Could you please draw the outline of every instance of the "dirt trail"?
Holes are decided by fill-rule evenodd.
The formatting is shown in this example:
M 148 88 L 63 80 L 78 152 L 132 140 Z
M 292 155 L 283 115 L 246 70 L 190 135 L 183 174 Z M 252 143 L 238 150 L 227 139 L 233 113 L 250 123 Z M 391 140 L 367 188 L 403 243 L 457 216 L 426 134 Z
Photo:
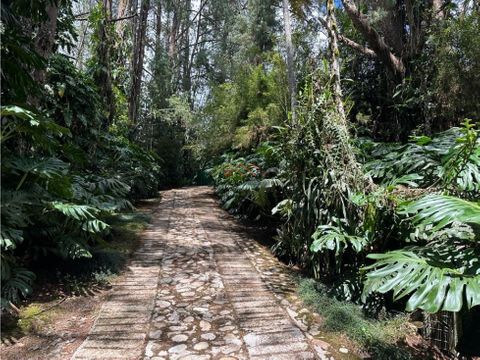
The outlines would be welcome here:
M 268 250 L 249 237 L 218 205 L 209 187 L 193 187 L 163 192 L 163 199 L 153 215 L 153 224 L 144 232 L 144 241 L 134 256 L 127 275 L 115 285 L 110 297 L 104 304 L 87 338 L 74 354 L 73 359 L 259 359 L 334 359 L 327 351 L 328 345 L 315 337 L 319 332 L 315 316 L 289 300 L 294 287 L 293 279 L 284 266 L 270 254 Z

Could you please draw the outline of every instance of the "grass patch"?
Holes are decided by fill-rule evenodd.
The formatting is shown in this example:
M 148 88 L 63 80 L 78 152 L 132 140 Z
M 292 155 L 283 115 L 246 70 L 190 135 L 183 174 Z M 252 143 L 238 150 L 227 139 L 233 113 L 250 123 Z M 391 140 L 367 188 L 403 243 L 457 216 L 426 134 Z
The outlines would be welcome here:
M 17 323 L 18 327 L 23 334 L 34 333 L 50 320 L 49 319 L 52 314 L 47 312 L 43 312 L 42 308 L 37 304 L 29 304 L 31 305 L 21 308 L 20 311 Z
M 373 359 L 382 360 L 396 360 L 413 359 L 408 350 L 400 345 L 407 334 L 411 331 L 407 325 L 407 320 L 405 316 L 397 316 L 388 318 L 384 320 L 377 320 L 366 317 L 360 307 L 352 303 L 337 300 L 328 294 L 328 288 L 312 279 L 301 279 L 298 286 L 298 294 L 305 304 L 321 315 L 325 318 L 324 329 L 328 331 L 343 333 L 356 342 L 364 351 L 368 352 Z
M 112 250 L 118 251 L 126 255 L 130 255 L 137 247 L 139 243 L 139 232 L 145 229 L 151 220 L 150 216 L 144 213 L 138 212 L 133 212 L 129 213 L 124 213 L 118 214 L 107 220 L 111 226 L 111 232 L 108 242 L 104 243 L 102 247 Z

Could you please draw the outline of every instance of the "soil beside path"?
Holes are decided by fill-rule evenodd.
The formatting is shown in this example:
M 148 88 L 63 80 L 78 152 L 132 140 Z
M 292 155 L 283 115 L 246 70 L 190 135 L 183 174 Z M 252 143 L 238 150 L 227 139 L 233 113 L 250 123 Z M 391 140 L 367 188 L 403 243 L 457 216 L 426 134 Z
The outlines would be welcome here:
M 72 359 L 295 359 L 334 359 L 327 351 L 329 345 L 314 337 L 320 331 L 314 314 L 305 315 L 306 309 L 297 308 L 288 299 L 294 288 L 293 278 L 278 260 L 250 237 L 218 205 L 214 198 L 212 189 L 207 187 L 191 187 L 163 192 L 162 200 L 154 213 L 151 226 L 145 231 L 142 244 L 133 257 L 128 274 L 115 284 L 110 296 L 103 306 L 87 338 L 74 354 Z M 309 323 L 299 320 L 309 318 Z

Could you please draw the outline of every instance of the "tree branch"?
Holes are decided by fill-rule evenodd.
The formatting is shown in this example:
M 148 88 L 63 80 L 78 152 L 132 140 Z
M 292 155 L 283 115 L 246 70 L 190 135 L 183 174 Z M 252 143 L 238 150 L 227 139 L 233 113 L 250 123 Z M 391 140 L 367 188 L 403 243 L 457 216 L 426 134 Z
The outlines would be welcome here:
M 138 16 L 136 13 L 131 15 L 119 18 L 111 19 L 107 21 L 111 23 L 115 22 L 125 20 Z M 77 18 L 73 21 L 87 21 L 90 19 L 88 18 Z
M 404 76 L 406 71 L 405 66 L 401 58 L 392 53 L 389 46 L 388 46 L 383 38 L 370 24 L 366 16 L 360 12 L 352 0 L 342 0 L 342 3 L 348 15 L 352 21 L 356 29 L 361 32 L 366 39 L 372 49 L 380 60 L 396 75 L 400 77 Z
M 377 58 L 377 54 L 371 49 L 365 46 L 363 46 L 352 40 L 340 34 L 336 35 L 339 41 L 352 48 L 371 58 Z M 323 17 L 318 17 L 318 20 L 324 28 L 325 27 L 328 31 L 328 24 L 325 19 L 321 18 Z
M 132 18 L 137 16 L 137 14 L 133 14 L 128 16 L 123 17 L 110 20 L 110 22 L 115 22 L 128 19 Z
M 377 54 L 371 49 L 365 46 L 363 46 L 348 38 L 340 34 L 338 34 L 338 40 L 348 46 L 354 49 L 371 58 L 377 58 Z

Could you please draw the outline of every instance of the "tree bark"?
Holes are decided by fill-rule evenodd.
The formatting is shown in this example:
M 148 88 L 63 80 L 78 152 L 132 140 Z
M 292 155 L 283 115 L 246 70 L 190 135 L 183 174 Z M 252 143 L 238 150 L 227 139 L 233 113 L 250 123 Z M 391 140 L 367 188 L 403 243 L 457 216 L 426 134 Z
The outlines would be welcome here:
M 330 66 L 331 76 L 333 80 L 333 92 L 335 100 L 336 107 L 339 114 L 340 122 L 341 120 L 346 127 L 346 115 L 343 103 L 343 98 L 341 86 L 340 67 L 338 59 L 339 53 L 337 33 L 337 26 L 335 14 L 334 9 L 334 5 L 333 0 L 327 0 L 327 29 L 329 37 L 330 61 Z
M 183 49 L 182 69 L 182 89 L 189 99 L 189 101 L 192 100 L 188 97 L 190 96 L 191 82 L 189 70 L 190 52 L 190 22 L 191 4 L 191 0 L 186 0 L 184 8 L 182 10 L 182 25 L 183 43 L 184 51 Z
M 162 21 L 162 0 L 157 0 L 156 17 L 155 37 L 155 44 L 158 50 L 161 44 Z
M 97 50 L 97 56 L 99 65 L 95 75 L 95 79 L 106 105 L 108 109 L 107 123 L 103 125 L 107 127 L 112 123 L 115 115 L 115 101 L 112 86 L 112 74 L 111 67 L 112 55 L 111 51 L 113 44 L 113 40 L 108 25 L 112 18 L 111 7 L 111 0 L 103 0 L 103 16 L 100 21 L 99 30 L 99 38 Z
M 296 125 L 296 81 L 295 74 L 294 53 L 292 39 L 291 21 L 288 0 L 283 0 L 282 7 L 283 7 L 284 23 L 284 29 L 286 42 L 287 64 L 287 70 L 288 80 L 290 99 L 292 119 L 292 123 Z
M 129 9 L 129 0 L 119 0 L 117 12 L 117 19 L 121 19 L 127 16 L 127 13 Z M 116 32 L 119 37 L 122 38 L 125 27 L 126 20 L 116 21 L 115 28 Z
M 178 18 L 178 12 L 176 8 L 177 7 L 174 7 L 174 11 L 171 22 L 171 26 L 170 30 L 168 48 L 168 52 L 169 58 L 173 60 L 175 58 L 177 50 L 176 47 L 177 43 L 177 39 L 179 28 L 180 22 Z
M 135 40 L 133 49 L 132 66 L 132 82 L 129 100 L 129 118 L 132 123 L 137 123 L 138 112 L 140 103 L 141 88 L 145 47 L 147 21 L 150 4 L 150 0 L 142 0 L 139 18 L 137 24 Z
M 37 36 L 35 40 L 35 47 L 38 54 L 47 59 L 50 56 L 54 49 L 57 24 L 58 8 L 53 1 L 50 5 L 50 2 L 46 7 L 46 11 L 48 18 L 39 28 Z
M 403 79 L 405 75 L 406 69 L 404 64 L 402 58 L 396 55 L 390 50 L 390 46 L 386 43 L 382 36 L 372 27 L 365 15 L 360 12 L 352 0 L 342 0 L 342 3 L 348 15 L 352 21 L 355 27 L 365 38 L 376 55 L 395 76 Z
M 433 16 L 434 19 L 441 20 L 444 18 L 445 14 L 443 7 L 444 5 L 444 0 L 432 0 L 432 4 Z
M 48 59 L 54 50 L 55 44 L 55 38 L 57 26 L 58 8 L 54 2 L 47 4 L 45 11 L 47 15 L 48 19 L 40 25 L 37 34 L 34 41 L 35 47 L 36 52 L 45 59 L 48 60 Z M 35 70 L 33 73 L 33 78 L 38 82 L 43 83 L 45 80 L 45 70 Z

